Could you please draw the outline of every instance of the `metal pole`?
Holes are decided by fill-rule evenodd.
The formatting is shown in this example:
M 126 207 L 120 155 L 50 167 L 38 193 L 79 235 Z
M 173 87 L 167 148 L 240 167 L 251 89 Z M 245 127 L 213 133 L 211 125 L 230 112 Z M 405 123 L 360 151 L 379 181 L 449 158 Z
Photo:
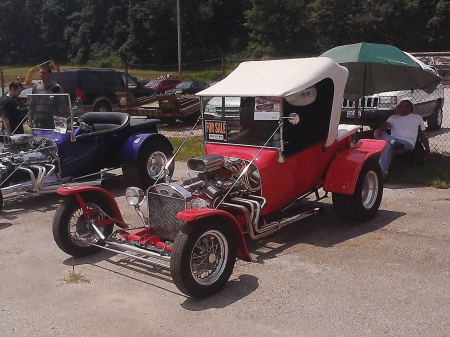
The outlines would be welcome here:
M 177 0 L 177 26 L 178 44 L 178 64 L 179 76 L 182 77 L 181 60 L 181 36 L 180 17 L 180 0 Z
M 4 96 L 5 95 L 4 90 L 4 80 L 3 73 L 3 69 L 0 69 L 1 78 L 2 94 L 1 96 Z

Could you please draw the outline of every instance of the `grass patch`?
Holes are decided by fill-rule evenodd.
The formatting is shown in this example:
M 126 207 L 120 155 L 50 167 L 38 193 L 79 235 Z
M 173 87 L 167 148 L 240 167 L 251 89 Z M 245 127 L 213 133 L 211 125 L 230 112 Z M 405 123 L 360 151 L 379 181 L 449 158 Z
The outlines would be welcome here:
M 431 186 L 437 188 L 450 188 L 450 156 L 436 153 L 432 153 L 429 159 L 423 162 L 415 161 L 414 157 L 406 155 L 394 157 L 392 160 L 389 170 L 388 182 L 393 183 L 424 186 Z
M 186 142 L 183 146 L 179 153 L 177 154 L 176 159 L 178 161 L 187 161 L 188 159 L 203 155 L 203 146 L 202 137 L 198 136 L 188 138 Z M 175 151 L 178 149 L 184 138 L 169 138 L 173 146 Z
M 86 278 L 86 276 L 82 273 L 76 273 L 75 271 L 75 267 L 72 257 L 72 271 L 70 271 L 68 277 L 62 279 L 63 282 L 69 284 L 82 282 L 86 283 L 90 283 L 90 280 Z
M 221 69 L 215 70 L 196 71 L 188 70 L 183 70 L 181 79 L 184 81 L 195 80 L 210 82 L 218 81 L 222 76 Z M 154 70 L 132 69 L 128 69 L 129 74 L 134 76 L 141 80 L 143 79 L 152 80 L 160 76 L 168 74 L 173 74 L 173 77 L 179 77 L 178 70 Z M 31 65 L 29 66 L 10 66 L 2 67 L 5 86 L 11 81 L 14 80 L 18 77 L 21 78 L 25 78 L 30 69 L 36 65 Z M 60 69 L 87 67 L 95 69 L 98 68 L 106 68 L 113 69 L 124 72 L 124 68 L 119 66 L 116 61 L 106 64 L 100 64 L 94 63 L 81 66 L 77 65 L 60 65 Z M 33 80 L 40 80 L 39 72 L 37 70 L 33 75 Z M 57 79 L 55 74 L 54 80 Z
M 78 282 L 90 283 L 90 280 L 86 278 L 86 276 L 82 273 L 69 272 L 69 273 L 68 277 L 62 279 L 63 282 L 66 283 L 70 284 L 73 283 L 80 283 Z

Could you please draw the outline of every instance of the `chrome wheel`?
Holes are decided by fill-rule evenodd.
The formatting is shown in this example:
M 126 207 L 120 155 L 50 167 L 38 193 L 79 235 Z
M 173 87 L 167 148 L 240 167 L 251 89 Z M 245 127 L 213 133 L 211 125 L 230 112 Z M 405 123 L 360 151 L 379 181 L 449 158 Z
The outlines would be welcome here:
M 101 220 L 105 219 L 105 215 L 101 208 L 95 204 L 90 203 L 86 205 L 88 209 L 92 214 L 87 221 L 85 220 L 82 208 L 79 208 L 75 210 L 70 218 L 69 223 L 69 235 L 73 243 L 79 246 L 84 247 L 88 246 L 98 240 L 98 236 L 93 228 L 91 224 Z M 99 227 L 100 231 L 104 232 L 105 227 Z
M 198 239 L 193 248 L 190 261 L 190 268 L 192 276 L 196 282 L 202 285 L 210 285 L 217 281 L 222 274 L 227 262 L 229 254 L 228 251 L 228 242 L 225 236 L 219 231 L 215 230 L 211 230 L 206 232 Z
M 70 195 L 65 198 L 56 211 L 52 226 L 53 236 L 59 248 L 68 254 L 76 257 L 87 256 L 96 252 L 102 248 L 95 246 L 91 244 L 103 245 L 104 241 L 98 241 L 99 238 L 91 224 L 96 224 L 105 237 L 111 236 L 114 226 L 114 222 L 104 226 L 100 226 L 102 220 L 112 217 L 112 210 L 107 200 L 97 193 L 86 192 L 81 195 L 87 206 L 86 217 L 84 216 L 82 207 L 75 195 Z
M 165 164 L 167 163 L 167 158 L 166 156 L 163 152 L 157 151 L 153 153 L 152 153 L 149 158 L 147 164 L 147 170 L 148 174 L 152 179 L 156 180 L 164 169 Z
M 362 188 L 362 203 L 365 208 L 368 209 L 372 208 L 376 201 L 378 196 L 378 191 L 379 185 L 378 178 L 377 174 L 373 171 L 369 171 L 365 176 Z

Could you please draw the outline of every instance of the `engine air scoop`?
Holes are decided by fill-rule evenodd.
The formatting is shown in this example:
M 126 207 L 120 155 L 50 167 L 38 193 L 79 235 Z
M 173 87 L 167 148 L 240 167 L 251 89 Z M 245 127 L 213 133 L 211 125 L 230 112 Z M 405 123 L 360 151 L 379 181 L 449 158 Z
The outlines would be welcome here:
M 225 160 L 223 156 L 218 154 L 209 154 L 189 159 L 187 163 L 188 169 L 194 172 L 199 173 L 211 172 L 217 170 L 223 165 Z

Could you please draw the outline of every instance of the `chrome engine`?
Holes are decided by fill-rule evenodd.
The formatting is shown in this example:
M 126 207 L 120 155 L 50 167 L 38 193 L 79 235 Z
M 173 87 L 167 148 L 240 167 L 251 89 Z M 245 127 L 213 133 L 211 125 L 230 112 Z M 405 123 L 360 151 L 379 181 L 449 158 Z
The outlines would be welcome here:
M 20 135 L 2 136 L 0 140 L 3 144 L 0 150 L 0 181 L 2 192 L 4 196 L 11 193 L 18 192 L 31 191 L 38 192 L 44 188 L 44 182 L 50 175 L 58 173 L 60 169 L 57 146 L 53 140 L 41 137 L 36 137 L 30 134 L 18 134 Z
M 224 157 L 218 154 L 211 154 L 189 159 L 187 163 L 188 169 L 198 175 L 179 184 L 172 183 L 155 185 L 148 192 L 149 223 L 152 228 L 152 232 L 167 240 L 173 241 L 184 222 L 175 217 L 178 212 L 185 209 L 202 208 L 214 208 L 219 207 L 227 208 L 236 203 L 239 207 L 248 207 L 253 222 L 258 221 L 261 209 L 265 203 L 265 199 L 258 195 L 261 188 L 258 168 L 252 164 L 246 169 L 249 162 L 239 158 L 231 157 Z

